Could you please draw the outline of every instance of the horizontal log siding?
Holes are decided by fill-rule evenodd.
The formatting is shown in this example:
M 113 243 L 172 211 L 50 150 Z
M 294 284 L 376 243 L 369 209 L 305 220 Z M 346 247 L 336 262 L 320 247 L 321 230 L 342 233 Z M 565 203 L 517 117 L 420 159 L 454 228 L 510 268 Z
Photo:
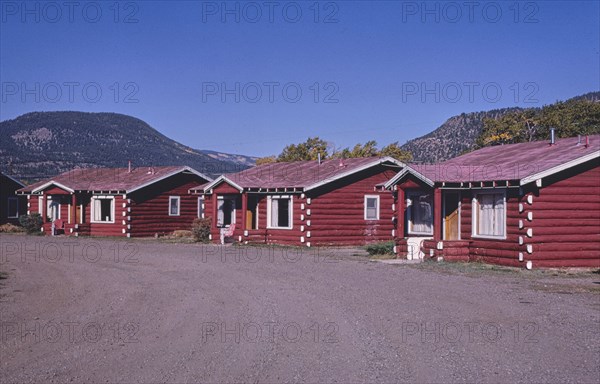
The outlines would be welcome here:
M 396 171 L 386 167 L 378 167 L 377 169 L 361 172 L 343 180 L 332 183 L 325 189 L 307 194 L 311 199 L 311 204 L 304 207 L 311 210 L 310 217 L 306 215 L 305 220 L 311 220 L 311 227 L 305 226 L 305 232 L 310 230 L 311 235 L 310 239 L 311 245 L 362 245 L 379 241 L 393 241 L 392 231 L 395 227 L 392 219 L 395 213 L 392 209 L 393 197 L 389 191 L 377 192 L 373 189 L 377 184 L 385 182 L 395 175 Z M 364 220 L 364 195 L 378 195 L 380 199 L 380 220 Z
M 204 180 L 195 175 L 179 174 L 129 195 L 130 202 L 126 208 L 121 208 L 121 212 L 125 211 L 126 215 L 117 217 L 119 229 L 131 225 L 130 233 L 132 237 L 144 237 L 170 233 L 176 230 L 190 230 L 193 220 L 197 218 L 198 196 L 189 194 L 189 189 L 205 182 Z M 169 196 L 178 196 L 180 200 L 180 216 L 169 216 Z M 120 203 L 118 208 L 123 207 Z
M 523 243 L 531 245 L 532 253 L 524 253 L 526 260 L 531 260 L 534 267 L 600 267 L 600 167 L 597 159 L 542 180 L 542 188 L 537 188 L 533 185 L 526 190 L 526 194 L 531 196 L 532 203 L 523 202 L 524 210 L 521 215 L 524 227 Z M 530 238 L 526 232 L 530 228 Z

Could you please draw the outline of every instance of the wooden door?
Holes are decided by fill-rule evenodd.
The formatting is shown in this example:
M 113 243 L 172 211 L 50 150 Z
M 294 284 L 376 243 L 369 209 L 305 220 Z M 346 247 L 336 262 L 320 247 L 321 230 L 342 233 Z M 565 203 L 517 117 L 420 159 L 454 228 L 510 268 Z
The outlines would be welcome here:
M 83 211 L 82 213 L 81 205 L 77 204 L 79 205 L 76 205 L 76 213 L 75 218 L 76 216 L 76 223 L 74 224 L 83 223 L 84 223 L 84 218 L 82 217 Z
M 444 195 L 444 240 L 460 240 L 460 235 L 459 230 L 460 226 L 459 222 L 460 218 L 459 209 L 459 194 L 455 192 L 446 192 Z

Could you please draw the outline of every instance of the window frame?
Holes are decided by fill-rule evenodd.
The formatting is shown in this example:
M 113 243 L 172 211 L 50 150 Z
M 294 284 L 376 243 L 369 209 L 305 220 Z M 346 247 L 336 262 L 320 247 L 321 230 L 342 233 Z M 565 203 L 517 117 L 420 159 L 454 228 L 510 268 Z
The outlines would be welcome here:
M 181 216 L 181 197 L 179 196 L 169 196 L 168 203 L 168 215 L 171 217 L 176 217 Z M 177 213 L 173 214 L 171 211 L 171 205 L 173 200 L 176 200 L 177 202 Z
M 14 196 L 11 196 L 7 198 L 7 217 L 8 219 L 12 219 L 19 218 L 19 198 Z M 15 202 L 16 208 L 16 216 L 12 216 L 10 215 L 11 201 Z
M 115 196 L 110 196 L 101 195 L 97 196 L 92 196 L 90 199 L 90 223 L 99 224 L 114 224 L 116 221 L 115 213 L 116 209 L 116 201 Z M 111 207 L 111 216 L 112 220 L 110 221 L 101 220 L 99 221 L 95 220 L 95 207 L 94 200 L 112 200 Z
M 433 190 L 429 193 L 422 190 L 417 190 L 413 191 L 406 191 L 406 208 L 407 212 L 406 223 L 407 223 L 406 232 L 409 235 L 423 236 L 427 236 L 432 237 L 434 234 L 435 221 L 434 208 L 435 210 L 433 195 Z M 413 221 L 412 220 L 413 216 L 414 198 L 416 196 L 422 196 L 425 195 L 432 195 L 431 202 L 431 232 L 424 232 L 416 231 L 412 230 Z
M 505 188 L 501 190 L 482 190 L 473 192 L 472 205 L 472 229 L 471 234 L 473 238 L 489 239 L 498 240 L 506 240 L 507 236 L 507 192 Z M 502 235 L 493 235 L 479 234 L 479 213 L 480 205 L 478 197 L 480 195 L 497 195 L 501 194 L 503 203 L 503 231 Z
M 292 230 L 293 228 L 293 195 L 268 195 L 267 198 L 267 229 L 271 229 Z M 289 205 L 288 214 L 289 226 L 285 227 L 275 226 L 272 225 L 272 204 L 273 200 L 289 200 Z
M 363 206 L 364 204 L 363 219 L 366 221 L 373 221 L 380 220 L 380 196 L 378 195 L 364 195 Z M 369 199 L 375 199 L 376 201 L 376 218 L 368 218 L 367 216 L 368 212 L 368 208 L 367 201 Z

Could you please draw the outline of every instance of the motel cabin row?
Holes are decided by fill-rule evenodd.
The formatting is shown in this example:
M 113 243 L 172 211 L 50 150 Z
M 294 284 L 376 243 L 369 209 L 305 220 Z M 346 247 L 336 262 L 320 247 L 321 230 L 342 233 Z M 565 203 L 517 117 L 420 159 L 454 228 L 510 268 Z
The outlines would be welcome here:
M 570 267 L 600 267 L 600 135 L 592 135 L 583 140 L 576 138 L 560 139 L 552 143 L 537 142 L 489 147 L 441 163 L 428 165 L 406 164 L 389 157 L 333 160 L 267 164 L 213 179 L 188 167 L 170 167 L 103 169 L 77 169 L 17 190 L 16 194 L 23 197 L 27 213 L 40 212 L 44 220 L 43 232 L 50 233 L 57 228 L 67 235 L 88 235 L 137 237 L 188 229 L 195 217 L 211 218 L 211 240 L 219 244 L 225 235 L 237 242 L 315 246 L 357 245 L 394 240 L 399 258 L 443 258 L 449 261 L 480 261 L 511 266 Z M 1 212 L 14 212 L 14 199 L 11 206 L 0 207 Z

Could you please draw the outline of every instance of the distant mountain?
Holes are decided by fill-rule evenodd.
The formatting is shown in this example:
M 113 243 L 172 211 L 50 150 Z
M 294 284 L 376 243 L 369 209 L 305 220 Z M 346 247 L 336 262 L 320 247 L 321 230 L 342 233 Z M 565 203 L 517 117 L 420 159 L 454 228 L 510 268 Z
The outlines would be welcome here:
M 477 148 L 476 140 L 482 133 L 485 119 L 500 119 L 504 116 L 516 112 L 528 110 L 541 110 L 541 108 L 530 108 L 526 109 L 518 108 L 507 108 L 487 111 L 464 113 L 450 118 L 439 127 L 433 131 L 423 136 L 407 141 L 401 148 L 410 151 L 413 155 L 414 161 L 428 163 L 443 161 L 454 157 Z M 564 102 L 582 100 L 586 100 L 596 102 L 600 102 L 600 92 L 591 92 L 586 94 L 574 97 Z
M 224 153 L 210 150 L 197 150 L 209 156 L 214 159 L 226 162 L 243 166 L 250 167 L 254 166 L 258 157 L 247 156 L 243 155 L 233 154 Z
M 13 119 L 0 122 L 0 166 L 4 171 L 25 181 L 31 181 L 47 177 L 78 167 L 125 167 L 130 159 L 134 167 L 146 166 L 187 165 L 205 173 L 215 175 L 225 172 L 233 172 L 247 168 L 247 166 L 220 159 L 193 149 L 168 138 L 140 119 L 125 115 L 112 113 L 54 112 L 32 112 Z
M 449 159 L 467 151 L 474 149 L 476 140 L 482 132 L 483 126 L 483 120 L 487 118 L 499 118 L 506 114 L 520 109 L 518 108 L 508 108 L 488 111 L 465 113 L 450 118 L 439 127 L 433 131 L 421 137 L 407 141 L 401 148 L 410 151 L 413 155 L 413 161 L 418 162 L 432 163 Z

